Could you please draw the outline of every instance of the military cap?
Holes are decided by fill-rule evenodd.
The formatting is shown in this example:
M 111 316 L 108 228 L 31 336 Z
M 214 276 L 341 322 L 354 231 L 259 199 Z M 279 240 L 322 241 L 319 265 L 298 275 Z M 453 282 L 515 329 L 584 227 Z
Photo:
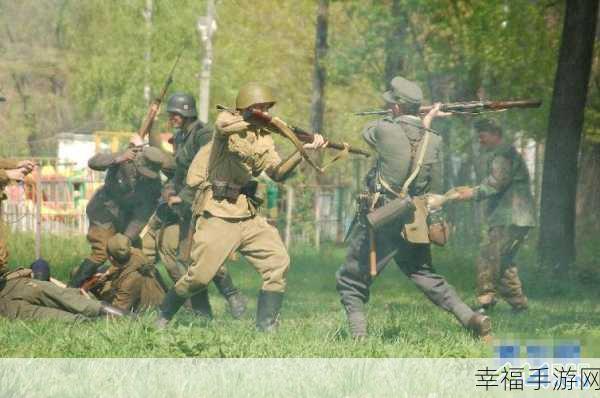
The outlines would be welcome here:
M 383 99 L 388 103 L 396 103 L 419 104 L 422 102 L 423 96 L 422 90 L 417 84 L 402 77 L 398 76 L 393 78 L 390 84 L 390 89 L 382 94 Z
M 143 151 L 135 159 L 137 171 L 143 176 L 151 179 L 155 179 L 159 178 L 159 171 L 169 165 L 169 157 L 160 149 L 153 147 L 144 147 Z
M 32 276 L 35 279 L 45 281 L 50 281 L 50 267 L 49 263 L 45 260 L 41 258 L 39 258 L 31 264 Z
M 131 243 L 130 239 L 126 236 L 122 234 L 118 233 L 108 239 L 107 244 L 107 252 L 118 261 L 125 261 L 129 258 L 131 250 Z
M 502 135 L 502 128 L 495 120 L 487 118 L 483 118 L 475 121 L 474 123 L 474 127 L 477 132 L 486 132 L 493 133 L 498 135 Z

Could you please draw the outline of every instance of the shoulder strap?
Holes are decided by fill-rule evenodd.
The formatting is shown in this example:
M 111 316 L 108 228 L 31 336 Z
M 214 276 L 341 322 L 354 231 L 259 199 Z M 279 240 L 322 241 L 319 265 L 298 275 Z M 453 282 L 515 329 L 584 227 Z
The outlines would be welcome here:
M 390 185 L 386 182 L 379 173 L 379 180 L 381 184 L 384 188 L 397 196 L 403 196 L 407 195 L 410 185 L 418 175 L 422 166 L 429 141 L 430 137 L 430 132 L 426 130 L 420 146 L 416 164 L 414 162 L 413 170 L 410 176 L 408 177 L 399 193 L 392 189 Z

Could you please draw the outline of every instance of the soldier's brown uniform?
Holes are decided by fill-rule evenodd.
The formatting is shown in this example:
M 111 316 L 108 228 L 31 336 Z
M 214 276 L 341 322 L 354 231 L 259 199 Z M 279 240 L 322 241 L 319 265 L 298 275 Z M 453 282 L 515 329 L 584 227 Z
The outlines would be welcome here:
M 277 230 L 256 213 L 256 207 L 252 200 L 243 191 L 253 177 L 263 172 L 272 177 L 281 163 L 281 159 L 275 150 L 273 139 L 268 132 L 252 127 L 239 116 L 226 112 L 220 112 L 215 124 L 215 133 L 210 155 L 204 157 L 208 162 L 206 167 L 192 164 L 190 173 L 194 174 L 194 167 L 200 167 L 206 170 L 206 180 L 199 189 L 199 198 L 196 202 L 194 212 L 200 215 L 196 223 L 192 253 L 193 264 L 175 286 L 176 293 L 184 298 L 204 289 L 232 251 L 239 250 L 263 277 L 263 283 L 261 289 L 268 292 L 284 292 L 286 285 L 286 275 L 290 262 L 289 257 Z M 200 160 L 204 155 L 201 150 L 197 156 Z
M 132 248 L 130 258 L 123 264 L 114 265 L 107 271 L 110 275 L 99 293 L 100 298 L 105 301 L 110 302 L 112 306 L 125 311 L 138 311 L 158 306 L 164 297 L 164 292 L 156 277 L 156 270 L 139 249 Z
M 134 160 L 119 162 L 120 153 L 116 154 L 107 153 L 97 154 L 88 161 L 90 169 L 107 172 L 104 185 L 93 196 L 86 209 L 89 220 L 89 226 L 87 238 L 91 246 L 91 253 L 74 272 L 70 284 L 74 287 L 78 287 L 100 267 L 107 260 L 106 246 L 108 239 L 118 233 L 122 233 L 133 242 L 139 241 L 139 235 L 156 208 L 160 194 L 161 186 L 159 171 L 172 167 L 169 163 L 169 158 L 161 151 L 155 148 L 144 148 L 143 152 L 137 154 Z

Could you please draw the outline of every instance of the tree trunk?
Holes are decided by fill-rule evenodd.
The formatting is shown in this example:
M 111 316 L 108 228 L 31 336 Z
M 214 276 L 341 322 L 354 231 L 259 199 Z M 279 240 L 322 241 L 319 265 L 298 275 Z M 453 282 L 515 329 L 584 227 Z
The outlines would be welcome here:
M 320 0 L 318 7 L 317 21 L 315 43 L 315 55 L 313 81 L 313 90 L 311 104 L 311 109 L 310 124 L 313 131 L 319 133 L 323 131 L 323 127 L 325 102 L 324 95 L 326 76 L 326 68 L 324 62 L 327 52 L 328 47 L 327 43 L 328 27 L 329 0 Z
M 578 184 L 576 213 L 577 217 L 577 232 L 593 234 L 600 232 L 600 227 L 598 223 L 600 222 L 600 184 L 597 184 L 597 180 L 600 173 L 600 143 L 589 143 L 583 152 L 580 169 L 580 175 Z
M 564 273 L 575 260 L 575 203 L 577 183 L 577 166 L 591 66 L 598 11 L 598 0 L 571 0 L 566 3 L 566 10 L 550 115 L 544 163 L 542 190 L 540 224 L 540 261 L 541 265 Z
M 406 34 L 406 24 L 405 15 L 402 11 L 401 7 L 400 0 L 393 0 L 390 9 L 394 25 L 386 39 L 385 44 L 385 80 L 384 84 L 387 86 L 394 77 L 403 73 L 404 65 L 403 47 Z

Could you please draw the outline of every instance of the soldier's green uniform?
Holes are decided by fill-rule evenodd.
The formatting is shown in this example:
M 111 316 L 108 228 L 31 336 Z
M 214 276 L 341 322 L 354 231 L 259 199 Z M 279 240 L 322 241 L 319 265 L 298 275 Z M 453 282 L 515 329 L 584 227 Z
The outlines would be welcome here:
M 140 311 L 158 306 L 164 297 L 164 292 L 157 279 L 157 272 L 154 266 L 144 255 L 140 249 L 132 248 L 128 238 L 120 233 L 108 239 L 107 250 L 113 266 L 107 271 L 109 276 L 100 290 L 99 297 L 113 306 L 125 311 Z
M 433 303 L 454 315 L 465 327 L 473 329 L 481 335 L 486 336 L 490 333 L 489 318 L 479 315 L 466 305 L 442 276 L 436 273 L 432 264 L 430 246 L 427 236 L 427 226 L 424 219 L 415 217 L 415 222 L 407 227 L 399 219 L 374 232 L 377 261 L 377 273 L 381 272 L 390 260 L 394 260 L 399 267 Z M 416 116 L 400 114 L 381 119 L 367 125 L 363 132 L 363 138 L 377 153 L 376 164 L 367 177 L 367 183 L 370 194 L 380 193 L 375 209 L 396 198 L 395 192 L 399 192 L 411 173 L 418 157 L 425 133 L 421 119 Z M 355 337 L 367 336 L 367 322 L 364 305 L 369 301 L 369 290 L 373 281 L 370 275 L 369 259 L 370 245 L 369 231 L 364 218 L 355 227 L 351 235 L 345 262 L 336 274 L 337 289 L 348 318 L 351 334 Z M 417 203 L 424 194 L 441 192 L 441 139 L 436 135 L 431 134 L 427 145 L 421 170 L 409 189 L 408 193 Z M 396 76 L 391 83 L 391 90 L 383 95 L 387 103 L 400 104 L 406 108 L 417 109 L 422 99 L 421 89 L 414 83 Z
M 77 288 L 61 288 L 50 282 L 37 280 L 26 277 L 21 277 L 9 280 L 0 285 L 0 315 L 12 319 L 57 319 L 67 321 L 73 321 L 100 316 L 102 307 L 101 302 L 83 297 Z
M 114 154 L 108 153 L 97 154 L 89 160 L 88 165 L 92 170 L 107 171 L 105 183 L 94 195 L 87 206 L 86 211 L 90 222 L 87 237 L 92 249 L 91 255 L 83 261 L 73 274 L 70 285 L 77 288 L 98 269 L 107 260 L 106 243 L 109 238 L 117 233 L 122 233 L 134 242 L 139 239 L 139 235 L 156 208 L 160 196 L 161 186 L 159 170 L 172 168 L 169 158 L 159 149 L 150 147 L 145 147 L 142 152 L 137 154 L 134 160 L 118 163 L 120 153 Z
M 259 296 L 257 312 L 257 327 L 261 330 L 270 330 L 276 326 L 286 284 L 286 275 L 290 261 L 289 257 L 277 230 L 257 214 L 256 201 L 252 194 L 253 178 L 264 172 L 276 181 L 282 181 L 302 161 L 297 152 L 283 163 L 275 150 L 272 136 L 256 124 L 249 123 L 240 115 L 224 111 L 219 114 L 215 123 L 215 134 L 208 156 L 200 151 L 196 158 L 205 175 L 199 184 L 189 184 L 200 186 L 194 210 L 199 216 L 196 222 L 192 253 L 193 264 L 168 294 L 161 308 L 159 326 L 164 326 L 173 316 L 186 298 L 205 290 L 217 271 L 232 252 L 240 251 L 262 276 L 263 281 Z M 271 105 L 275 102 L 269 88 L 251 83 L 241 89 L 236 100 L 236 109 L 244 110 L 258 104 Z M 193 166 L 189 169 L 188 178 L 198 172 Z
M 162 193 L 165 203 L 161 205 L 149 223 L 149 227 L 143 239 L 143 252 L 152 263 L 156 263 L 158 255 L 164 263 L 172 280 L 176 282 L 183 276 L 189 263 L 189 259 L 184 259 L 181 252 L 189 252 L 190 241 L 188 232 L 192 218 L 191 206 L 195 196 L 196 190 L 186 185 L 185 181 L 189 167 L 198 151 L 212 140 L 213 128 L 196 119 L 197 115 L 194 97 L 188 94 L 176 93 L 169 98 L 167 105 L 167 112 L 181 115 L 186 123 L 180 128 L 176 128 L 174 132 L 173 145 L 175 152 L 175 168 L 173 177 L 166 183 Z M 241 317 L 245 311 L 246 300 L 234 285 L 228 270 L 224 266 L 219 269 L 213 280 L 220 293 L 227 299 L 232 315 L 237 318 Z M 207 290 L 191 299 L 192 308 L 198 313 L 210 317 L 211 313 Z M 166 202 L 170 196 L 179 196 L 184 203 L 175 205 L 175 212 L 169 209 Z
M 501 143 L 486 152 L 486 176 L 478 186 L 474 188 L 474 200 L 486 200 L 486 216 L 489 228 L 486 241 L 481 250 L 477 265 L 477 299 L 484 308 L 495 305 L 496 287 L 502 297 L 516 310 L 527 309 L 527 299 L 523 292 L 522 286 L 514 260 L 517 252 L 527 235 L 531 227 L 535 226 L 535 209 L 530 187 L 530 176 L 526 165 L 522 157 L 512 145 Z M 481 132 L 500 132 L 500 127 L 493 122 L 483 119 L 475 127 Z

